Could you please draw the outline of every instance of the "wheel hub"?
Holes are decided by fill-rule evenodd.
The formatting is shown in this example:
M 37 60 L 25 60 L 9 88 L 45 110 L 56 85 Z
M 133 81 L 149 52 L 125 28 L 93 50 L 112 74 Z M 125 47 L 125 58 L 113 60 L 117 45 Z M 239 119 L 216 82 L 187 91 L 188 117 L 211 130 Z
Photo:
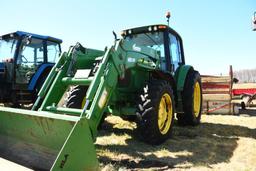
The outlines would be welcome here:
M 201 91 L 199 82 L 196 82 L 194 86 L 194 98 L 193 100 L 194 104 L 193 102 L 194 106 L 194 113 L 196 117 L 198 117 L 200 112 L 201 104 Z
M 167 133 L 171 126 L 172 116 L 173 115 L 172 100 L 169 94 L 165 93 L 162 97 L 159 104 L 158 117 L 158 126 L 160 131 L 163 135 Z

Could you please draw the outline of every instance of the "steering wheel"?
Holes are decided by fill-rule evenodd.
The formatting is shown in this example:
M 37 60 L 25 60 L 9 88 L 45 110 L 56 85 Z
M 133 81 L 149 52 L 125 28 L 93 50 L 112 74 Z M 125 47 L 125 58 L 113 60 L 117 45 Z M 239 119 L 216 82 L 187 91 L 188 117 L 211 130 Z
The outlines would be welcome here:
M 28 62 L 27 58 L 23 55 L 21 57 L 21 61 L 25 63 L 29 63 Z

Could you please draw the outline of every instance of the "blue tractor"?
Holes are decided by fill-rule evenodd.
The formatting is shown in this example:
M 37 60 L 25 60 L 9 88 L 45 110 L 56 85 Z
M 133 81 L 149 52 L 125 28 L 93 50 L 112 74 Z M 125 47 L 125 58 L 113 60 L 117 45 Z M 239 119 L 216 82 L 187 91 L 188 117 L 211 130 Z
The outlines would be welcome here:
M 19 106 L 33 103 L 41 87 L 54 64 L 56 60 L 59 56 L 61 52 L 61 46 L 62 40 L 53 37 L 40 35 L 19 31 L 7 34 L 0 36 L 0 102 L 6 106 L 10 106 L 19 107 Z

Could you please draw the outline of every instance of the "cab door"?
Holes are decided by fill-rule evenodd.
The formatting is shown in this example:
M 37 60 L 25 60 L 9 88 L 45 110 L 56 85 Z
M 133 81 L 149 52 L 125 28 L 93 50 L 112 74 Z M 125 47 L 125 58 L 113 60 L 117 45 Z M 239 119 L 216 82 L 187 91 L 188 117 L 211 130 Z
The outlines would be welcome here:
M 178 35 L 177 35 L 173 33 L 169 33 L 168 36 L 168 47 L 169 51 L 170 63 L 171 67 L 170 68 L 171 72 L 175 72 L 180 65 L 184 65 L 185 63 L 182 48 L 181 40 Z
M 20 50 L 20 52 L 17 58 L 16 77 L 16 83 L 21 84 L 25 84 L 29 83 L 30 80 L 33 75 L 36 71 L 40 64 L 44 63 L 44 41 L 41 39 L 33 38 L 29 41 L 31 42 L 27 42 L 25 39 L 22 43 Z

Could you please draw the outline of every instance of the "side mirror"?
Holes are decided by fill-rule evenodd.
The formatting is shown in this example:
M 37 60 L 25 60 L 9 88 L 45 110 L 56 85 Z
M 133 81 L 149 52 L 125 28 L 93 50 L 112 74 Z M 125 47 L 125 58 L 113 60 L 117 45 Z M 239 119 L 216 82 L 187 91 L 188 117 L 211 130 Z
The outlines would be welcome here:
M 253 31 L 256 31 L 256 12 L 254 12 L 254 15 L 252 19 L 252 23 Z

